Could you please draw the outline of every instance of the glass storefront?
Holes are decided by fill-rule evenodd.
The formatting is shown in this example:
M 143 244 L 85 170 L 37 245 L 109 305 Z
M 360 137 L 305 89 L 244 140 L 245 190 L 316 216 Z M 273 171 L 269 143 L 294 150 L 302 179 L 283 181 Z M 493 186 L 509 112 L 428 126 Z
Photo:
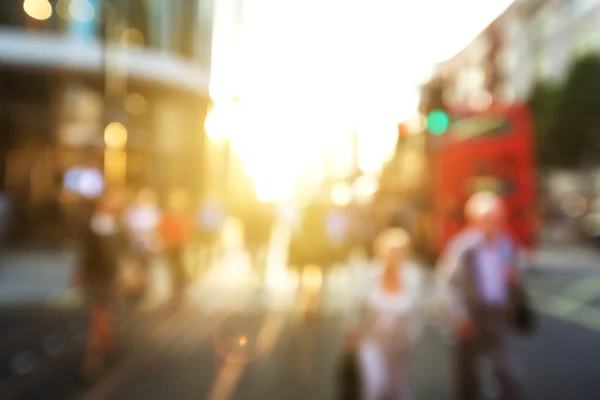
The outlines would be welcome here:
M 57 32 L 87 41 L 102 40 L 104 33 L 104 21 L 121 24 L 128 32 L 128 36 L 135 36 L 135 45 L 175 54 L 185 59 L 193 60 L 208 64 L 209 60 L 212 29 L 213 0 L 55 0 L 47 0 L 52 11 L 48 19 L 39 20 L 25 12 L 22 1 L 0 1 L 0 27 L 22 28 L 34 32 Z M 110 13 L 117 15 L 116 19 L 105 18 Z

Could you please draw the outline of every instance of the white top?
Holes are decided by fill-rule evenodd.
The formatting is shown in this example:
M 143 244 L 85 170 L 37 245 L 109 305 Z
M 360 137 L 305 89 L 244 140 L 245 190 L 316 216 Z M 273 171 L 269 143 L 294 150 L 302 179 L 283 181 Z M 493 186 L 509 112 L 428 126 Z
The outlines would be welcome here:
M 125 217 L 127 225 L 133 232 L 141 234 L 153 231 L 157 226 L 160 220 L 160 211 L 157 206 L 150 205 L 146 206 L 134 206 L 128 209 Z
M 395 328 L 395 322 L 402 318 L 413 310 L 415 306 L 415 299 L 411 298 L 406 292 L 400 290 L 396 293 L 391 293 L 384 291 L 379 284 L 378 286 L 368 293 L 366 300 L 367 306 L 374 311 L 375 317 L 373 329 L 382 333 L 391 333 Z
M 479 287 L 483 297 L 492 304 L 499 304 L 506 300 L 507 294 L 504 278 L 505 270 L 510 267 L 505 245 L 511 242 L 504 240 L 499 240 L 492 244 L 479 246 L 484 239 L 481 231 L 475 228 L 468 228 L 457 234 L 448 244 L 441 258 L 437 269 L 438 275 L 439 292 L 450 304 L 455 315 L 464 315 L 466 311 L 460 297 L 451 286 L 451 280 L 456 275 L 459 265 L 460 257 L 470 248 L 478 245 L 478 250 L 476 255 L 477 271 L 479 279 Z
M 389 293 L 383 290 L 382 286 L 383 268 L 379 265 L 365 268 L 357 277 L 356 300 L 351 306 L 349 320 L 351 330 L 358 328 L 361 337 L 376 340 L 380 340 L 387 337 L 392 338 L 396 337 L 400 343 L 403 335 L 410 341 L 416 341 L 422 329 L 422 319 L 420 305 L 421 298 L 422 276 L 419 267 L 411 262 L 405 262 L 404 266 L 398 268 L 398 273 L 401 277 L 401 290 L 396 293 Z
M 501 245 L 497 240 L 495 243 L 485 244 L 479 247 L 476 253 L 476 265 L 479 279 L 478 281 L 482 296 L 488 303 L 498 305 L 504 303 L 507 297 L 507 290 L 504 278 L 508 266 L 502 252 Z

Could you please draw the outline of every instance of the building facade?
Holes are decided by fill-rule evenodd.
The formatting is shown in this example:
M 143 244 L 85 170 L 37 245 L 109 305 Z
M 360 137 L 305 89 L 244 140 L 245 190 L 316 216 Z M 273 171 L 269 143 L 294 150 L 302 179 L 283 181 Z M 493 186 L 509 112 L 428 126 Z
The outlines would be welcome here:
M 126 134 L 119 160 L 111 158 L 123 171 L 123 183 L 132 188 L 151 187 L 163 194 L 174 187 L 185 188 L 193 197 L 202 187 L 203 168 L 204 122 L 208 101 L 212 36 L 213 0 L 26 0 L 0 2 L 0 133 L 0 190 L 20 205 L 19 215 L 33 225 L 43 225 L 59 213 L 44 211 L 59 208 L 56 204 L 62 196 L 64 177 L 73 168 L 95 168 L 104 172 L 106 165 L 105 127 L 113 122 L 126 128 Z
M 600 51 L 600 0 L 516 0 L 507 10 L 494 21 L 457 55 L 438 66 L 436 75 L 446 77 L 450 87 L 449 97 L 452 102 L 465 104 L 472 100 L 476 101 L 482 97 L 489 96 L 495 99 L 504 101 L 525 100 L 537 81 L 561 81 L 566 75 L 570 66 L 577 58 L 593 52 Z

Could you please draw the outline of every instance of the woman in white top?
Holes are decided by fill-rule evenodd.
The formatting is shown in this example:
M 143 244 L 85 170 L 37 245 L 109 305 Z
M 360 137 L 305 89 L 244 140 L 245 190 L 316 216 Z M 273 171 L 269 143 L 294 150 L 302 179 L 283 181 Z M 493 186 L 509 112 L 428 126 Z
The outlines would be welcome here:
M 410 241 L 409 235 L 403 229 L 391 229 L 382 233 L 375 243 L 375 249 L 380 264 L 378 273 L 363 283 L 365 287 L 359 305 L 358 321 L 355 321 L 353 340 L 356 349 L 361 372 L 362 399 L 369 400 L 389 399 L 406 400 L 412 398 L 408 383 L 408 365 L 411 349 L 420 331 L 418 280 L 412 279 L 417 268 L 405 259 Z

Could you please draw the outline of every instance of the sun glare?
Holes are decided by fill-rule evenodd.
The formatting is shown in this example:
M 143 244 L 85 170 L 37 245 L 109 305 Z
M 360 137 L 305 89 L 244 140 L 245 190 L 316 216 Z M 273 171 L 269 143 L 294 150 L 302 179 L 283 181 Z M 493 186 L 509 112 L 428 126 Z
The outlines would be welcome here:
M 360 163 L 367 171 L 377 171 L 386 161 L 395 144 L 397 123 L 413 114 L 418 104 L 417 85 L 430 75 L 434 63 L 451 56 L 483 29 L 487 23 L 512 2 L 507 0 L 488 1 L 474 0 L 403 2 L 320 0 L 293 1 L 289 0 L 266 0 L 258 2 L 245 2 L 243 27 L 232 22 L 233 0 L 219 0 L 216 9 L 211 96 L 217 103 L 239 97 L 243 106 L 243 116 L 234 117 L 239 123 L 229 126 L 229 133 L 215 132 L 216 136 L 227 136 L 259 189 L 261 197 L 270 199 L 287 197 L 300 174 L 336 148 L 343 139 L 360 128 Z M 423 29 L 427 25 L 436 29 Z

